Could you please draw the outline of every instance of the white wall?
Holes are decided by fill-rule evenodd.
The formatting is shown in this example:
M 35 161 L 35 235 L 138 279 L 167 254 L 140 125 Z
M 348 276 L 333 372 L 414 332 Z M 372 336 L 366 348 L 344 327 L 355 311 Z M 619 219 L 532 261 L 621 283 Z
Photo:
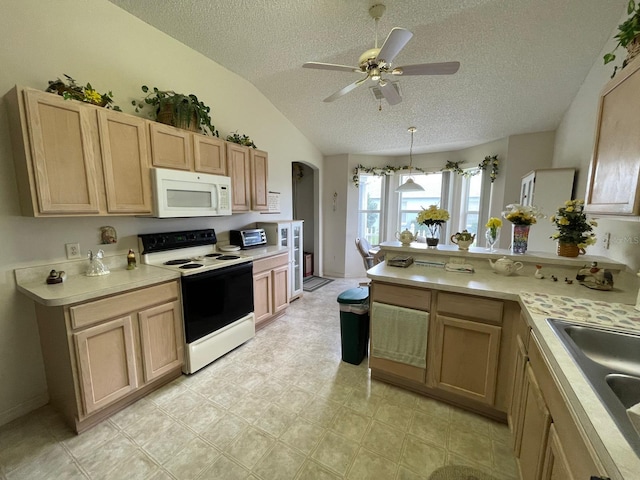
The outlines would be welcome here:
M 596 59 L 582 86 L 564 116 L 557 130 L 553 163 L 553 167 L 571 167 L 579 169 L 574 196 L 579 199 L 585 199 L 589 165 L 592 157 L 597 119 L 597 111 L 600 92 L 612 75 L 614 67 L 610 64 L 605 66 L 601 57 L 614 48 L 615 42 L 611 39 L 603 48 L 601 53 Z M 599 226 L 595 229 L 598 240 L 597 244 L 588 248 L 588 254 L 605 256 L 624 263 L 633 271 L 640 270 L 640 224 L 638 217 L 630 220 L 618 220 L 601 216 L 598 220 Z M 608 231 L 611 235 L 610 249 L 606 249 L 602 240 Z M 616 63 L 620 65 L 626 53 L 622 49 L 618 49 Z M 621 17 L 619 24 L 628 18 L 625 12 Z M 614 37 L 617 32 L 617 28 L 612 31 L 610 38 Z
M 269 220 L 287 219 L 292 217 L 291 162 L 301 161 L 320 169 L 316 176 L 321 187 L 323 159 L 319 151 L 248 82 L 134 17 L 105 0 L 58 0 L 51 2 L 36 0 L 0 0 L 0 66 L 0 96 L 4 96 L 15 84 L 44 89 L 49 81 L 68 73 L 82 83 L 90 82 L 100 92 L 112 90 L 117 104 L 127 112 L 132 113 L 131 100 L 143 97 L 139 86 L 144 84 L 198 95 L 201 100 L 211 106 L 213 122 L 223 136 L 236 130 L 250 135 L 259 147 L 269 152 L 269 189 L 281 192 L 281 215 L 268 215 Z M 0 107 L 0 231 L 3 235 L 0 260 L 0 425 L 46 402 L 46 387 L 33 303 L 15 290 L 13 270 L 18 267 L 64 260 L 65 254 L 64 243 L 79 242 L 83 253 L 98 246 L 98 227 L 105 225 L 115 226 L 120 241 L 115 245 L 103 246 L 107 254 L 125 254 L 128 248 L 137 249 L 137 234 L 152 232 L 212 227 L 221 232 L 251 224 L 268 216 L 256 214 L 245 214 L 215 219 L 184 219 L 166 220 L 116 217 L 110 218 L 29 218 L 20 216 L 6 108 Z

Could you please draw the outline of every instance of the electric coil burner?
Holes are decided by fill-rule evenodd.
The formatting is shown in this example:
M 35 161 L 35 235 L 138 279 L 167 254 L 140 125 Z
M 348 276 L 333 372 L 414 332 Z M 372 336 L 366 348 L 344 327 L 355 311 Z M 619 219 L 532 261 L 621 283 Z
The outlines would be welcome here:
M 186 349 L 184 373 L 193 373 L 255 336 L 252 258 L 244 255 L 224 255 L 216 251 L 217 238 L 213 229 L 139 235 L 141 263 L 180 272 Z

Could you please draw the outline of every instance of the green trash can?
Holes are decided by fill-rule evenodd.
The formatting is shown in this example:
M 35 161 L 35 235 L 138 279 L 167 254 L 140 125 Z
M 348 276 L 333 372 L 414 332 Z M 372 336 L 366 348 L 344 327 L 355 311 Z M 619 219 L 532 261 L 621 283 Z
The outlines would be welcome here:
M 350 364 L 359 365 L 367 354 L 369 334 L 369 292 L 368 287 L 359 287 L 344 291 L 339 295 L 337 300 L 340 305 L 340 321 L 342 356 L 342 360 Z

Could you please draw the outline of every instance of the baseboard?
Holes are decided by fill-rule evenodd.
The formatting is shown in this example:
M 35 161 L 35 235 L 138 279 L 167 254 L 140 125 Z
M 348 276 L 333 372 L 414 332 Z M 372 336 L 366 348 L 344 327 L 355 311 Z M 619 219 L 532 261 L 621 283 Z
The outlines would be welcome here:
M 0 426 L 8 423 L 33 411 L 49 403 L 49 397 L 46 391 L 41 394 L 34 397 L 27 401 L 0 413 Z

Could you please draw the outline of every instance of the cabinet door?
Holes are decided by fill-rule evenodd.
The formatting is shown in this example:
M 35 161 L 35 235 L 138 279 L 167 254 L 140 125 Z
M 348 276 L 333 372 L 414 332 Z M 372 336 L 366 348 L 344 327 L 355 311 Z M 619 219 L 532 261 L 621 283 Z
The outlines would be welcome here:
M 184 343 L 182 333 L 182 324 L 181 307 L 178 300 L 139 312 L 140 335 L 145 382 L 149 382 L 161 376 L 170 371 L 182 366 L 184 359 Z
M 231 178 L 232 202 L 232 212 L 250 211 L 251 206 L 250 191 L 250 166 L 249 149 L 234 143 L 227 142 L 226 146 L 227 162 L 227 173 Z
M 271 271 L 269 270 L 254 275 L 253 279 L 254 291 L 254 312 L 256 325 L 268 319 L 273 315 L 272 288 L 272 284 Z
M 531 172 L 531 173 L 523 177 L 521 183 L 521 187 L 520 204 L 524 206 L 532 206 L 534 189 L 535 177 L 535 172 Z
M 640 89 L 640 58 L 637 58 L 605 85 L 600 99 L 598 121 L 594 149 L 587 188 L 586 210 L 595 213 L 629 214 L 636 215 L 640 214 L 640 190 L 639 186 L 640 172 L 640 119 L 640 97 L 637 93 Z
M 193 137 L 193 143 L 194 165 L 195 171 L 205 173 L 221 175 L 227 175 L 227 170 L 226 161 L 225 142 L 215 137 L 210 137 L 194 134 Z
M 304 256 L 303 247 L 303 222 L 299 221 L 292 222 L 291 231 L 291 262 L 291 297 L 294 298 L 303 294 L 303 260 Z
M 531 364 L 527 362 L 523 390 L 524 396 L 523 413 L 524 417 L 523 421 L 520 452 L 518 462 L 522 480 L 540 480 L 541 477 L 549 430 L 551 423 L 551 417 L 532 369 Z
M 554 425 L 553 422 L 550 427 L 542 474 L 542 480 L 574 480 L 575 478 L 572 474 Z
M 455 318 L 440 315 L 436 315 L 435 330 L 433 377 L 437 388 L 467 397 L 489 405 L 494 405 L 501 331 L 501 327 Z
M 185 170 L 192 170 L 192 136 L 190 132 L 167 125 L 155 122 L 150 122 L 149 124 L 151 139 L 152 166 Z
M 268 211 L 267 189 L 268 167 L 268 153 L 263 151 L 253 149 L 250 151 L 251 163 L 251 208 L 255 211 Z
M 513 450 L 516 457 L 519 456 L 522 437 L 522 428 L 524 420 L 523 404 L 524 400 L 524 384 L 526 372 L 526 367 L 528 359 L 526 348 L 521 337 L 517 334 L 516 339 L 515 365 L 511 403 L 508 413 L 508 422 L 511 430 L 513 442 Z
M 74 101 L 66 101 L 55 95 L 41 92 L 25 91 L 24 95 L 27 117 L 32 164 L 31 173 L 37 199 L 37 211 L 41 214 L 99 214 L 99 206 L 97 170 L 98 161 L 95 150 L 96 126 L 96 109 Z
M 147 135 L 147 120 L 103 109 L 98 112 L 98 117 L 107 206 L 108 213 L 121 214 L 134 214 L 151 213 L 152 207 L 150 180 L 150 166 Z
M 285 265 L 272 270 L 273 279 L 272 277 L 273 287 L 273 315 L 287 308 L 289 303 L 289 265 Z
M 135 362 L 134 339 L 131 316 L 126 316 L 87 329 L 72 335 L 76 349 L 79 385 L 85 414 L 89 414 L 120 399 L 136 389 L 138 385 Z

